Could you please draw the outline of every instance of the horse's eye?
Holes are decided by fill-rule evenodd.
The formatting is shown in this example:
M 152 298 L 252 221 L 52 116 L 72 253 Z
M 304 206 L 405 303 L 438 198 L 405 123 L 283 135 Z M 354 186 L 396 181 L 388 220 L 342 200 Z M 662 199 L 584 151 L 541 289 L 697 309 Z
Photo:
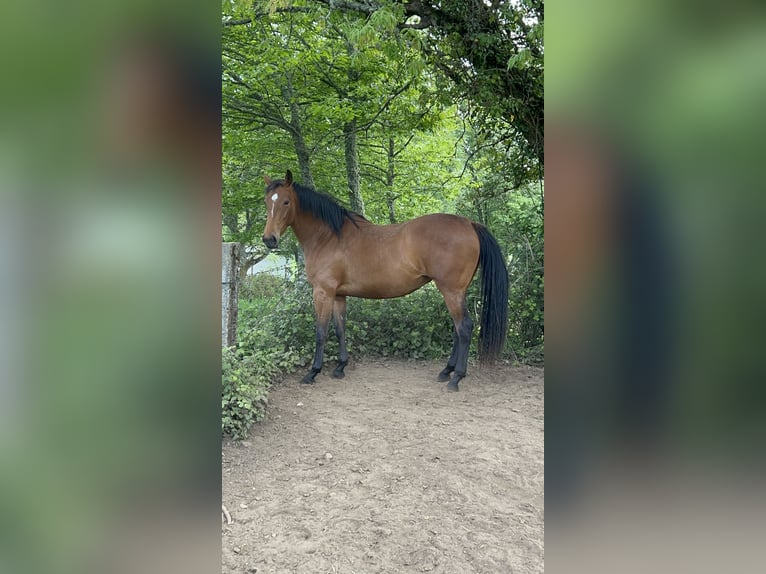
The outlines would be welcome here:
M 282 203 L 285 205 L 289 205 L 289 200 L 286 200 Z

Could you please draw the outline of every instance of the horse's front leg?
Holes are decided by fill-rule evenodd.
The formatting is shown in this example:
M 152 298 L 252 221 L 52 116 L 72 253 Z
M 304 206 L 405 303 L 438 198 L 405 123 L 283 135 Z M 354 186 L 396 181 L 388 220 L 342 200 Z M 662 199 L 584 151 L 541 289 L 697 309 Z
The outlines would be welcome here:
M 316 314 L 316 345 L 314 358 L 311 369 L 300 382 L 304 384 L 314 384 L 316 375 L 322 370 L 324 350 L 328 332 L 329 323 L 332 316 L 334 294 L 327 293 L 327 290 L 314 288 L 314 303 Z
M 346 322 L 346 296 L 336 296 L 334 300 L 333 313 L 335 328 L 339 343 L 339 352 L 338 363 L 333 372 L 333 377 L 338 378 L 342 378 L 345 376 L 344 369 L 348 363 L 348 354 L 346 344 L 345 328 Z

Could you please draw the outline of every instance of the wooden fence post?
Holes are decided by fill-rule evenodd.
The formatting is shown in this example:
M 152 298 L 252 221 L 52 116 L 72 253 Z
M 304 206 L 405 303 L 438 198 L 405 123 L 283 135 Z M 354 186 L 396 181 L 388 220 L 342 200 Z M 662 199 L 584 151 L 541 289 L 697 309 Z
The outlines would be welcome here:
M 236 336 L 238 305 L 238 274 L 240 247 L 239 243 L 222 243 L 222 346 L 229 347 L 236 343 Z

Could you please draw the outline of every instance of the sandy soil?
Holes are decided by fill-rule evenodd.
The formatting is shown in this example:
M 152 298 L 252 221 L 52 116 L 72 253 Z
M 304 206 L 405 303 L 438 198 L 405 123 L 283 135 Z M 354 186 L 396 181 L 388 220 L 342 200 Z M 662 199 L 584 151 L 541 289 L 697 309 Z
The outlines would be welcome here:
M 348 367 L 346 379 L 336 381 L 323 372 L 314 386 L 298 385 L 299 373 L 271 388 L 268 419 L 254 427 L 247 442 L 223 444 L 223 500 L 234 522 L 222 525 L 223 573 L 373 574 L 378 573 L 530 573 L 543 571 L 543 369 L 520 367 L 471 368 L 458 393 L 447 393 L 444 383 L 434 382 L 442 363 L 368 359 Z

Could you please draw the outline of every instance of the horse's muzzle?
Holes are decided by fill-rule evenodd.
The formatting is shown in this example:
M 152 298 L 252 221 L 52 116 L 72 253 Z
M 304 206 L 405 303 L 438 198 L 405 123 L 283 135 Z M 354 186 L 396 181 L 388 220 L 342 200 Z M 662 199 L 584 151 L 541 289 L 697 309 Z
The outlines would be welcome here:
M 269 249 L 273 249 L 277 247 L 278 245 L 278 240 L 276 236 L 272 235 L 270 236 L 263 236 L 262 239 L 264 243 Z

